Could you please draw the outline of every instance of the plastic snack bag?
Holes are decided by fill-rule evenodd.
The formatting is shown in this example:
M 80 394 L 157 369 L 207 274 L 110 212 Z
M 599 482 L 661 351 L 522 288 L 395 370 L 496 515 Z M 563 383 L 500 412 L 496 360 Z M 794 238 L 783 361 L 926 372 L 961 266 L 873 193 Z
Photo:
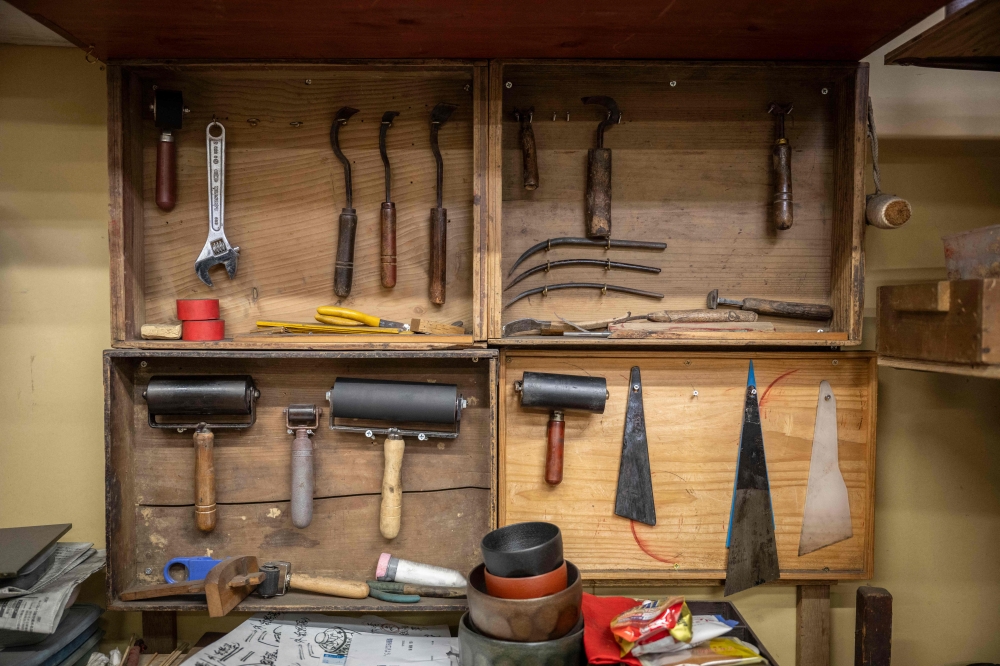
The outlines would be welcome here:
M 635 645 L 657 640 L 668 634 L 678 641 L 688 642 L 691 638 L 692 617 L 683 597 L 674 597 L 664 600 L 646 601 L 614 618 L 611 622 L 611 631 L 621 648 L 621 656 L 627 655 Z
M 689 642 L 678 641 L 672 635 L 635 646 L 632 650 L 632 654 L 637 657 L 644 654 L 653 654 L 675 652 L 688 649 L 711 639 L 719 637 L 731 631 L 733 626 L 712 615 L 701 615 L 692 617 L 692 634 Z
M 707 642 L 689 649 L 671 653 L 645 654 L 639 657 L 642 666 L 742 666 L 752 664 L 766 664 L 767 660 L 760 655 L 758 649 L 754 646 L 734 638 L 715 638 Z

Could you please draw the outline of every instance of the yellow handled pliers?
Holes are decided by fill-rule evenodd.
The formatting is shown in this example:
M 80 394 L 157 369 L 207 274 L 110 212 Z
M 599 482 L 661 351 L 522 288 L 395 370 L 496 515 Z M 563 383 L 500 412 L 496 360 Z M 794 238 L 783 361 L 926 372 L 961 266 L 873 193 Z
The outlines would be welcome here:
M 345 326 L 367 326 L 377 328 L 391 328 L 406 331 L 410 331 L 410 325 L 381 318 L 339 306 L 322 306 L 317 308 L 316 321 L 326 324 Z

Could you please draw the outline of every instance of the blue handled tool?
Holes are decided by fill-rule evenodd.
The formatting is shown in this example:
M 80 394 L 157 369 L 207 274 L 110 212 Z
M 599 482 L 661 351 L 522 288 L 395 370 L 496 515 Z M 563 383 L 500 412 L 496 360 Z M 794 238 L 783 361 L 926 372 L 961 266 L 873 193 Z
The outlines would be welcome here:
M 166 562 L 163 569 L 164 580 L 168 583 L 173 583 L 178 582 L 168 573 L 172 565 L 179 565 L 184 567 L 187 572 L 186 581 L 203 580 L 211 569 L 223 560 L 205 556 L 197 557 L 182 557 L 174 558 Z

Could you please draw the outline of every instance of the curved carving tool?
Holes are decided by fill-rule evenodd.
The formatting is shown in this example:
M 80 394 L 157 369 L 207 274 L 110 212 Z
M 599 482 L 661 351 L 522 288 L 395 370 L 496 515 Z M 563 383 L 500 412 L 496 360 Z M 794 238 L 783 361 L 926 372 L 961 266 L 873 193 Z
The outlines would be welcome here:
M 205 245 L 195 263 L 196 274 L 208 287 L 214 287 L 208 272 L 210 268 L 217 264 L 224 264 L 229 278 L 233 279 L 236 275 L 240 247 L 232 247 L 225 235 L 224 224 L 225 174 L 225 127 L 213 119 L 206 128 L 208 179 L 209 232 Z M 213 135 L 214 130 L 218 130 L 218 135 Z
M 438 132 L 441 127 L 451 116 L 458 106 L 442 102 L 434 107 L 431 114 L 430 145 L 436 161 L 437 171 L 436 191 L 437 199 L 437 207 L 431 209 L 431 229 L 430 272 L 431 276 L 430 297 L 432 303 L 440 305 L 445 303 L 446 298 L 447 246 L 447 211 L 443 206 L 443 162 L 438 143 Z
M 526 109 L 514 109 L 513 114 L 515 119 L 520 125 L 520 135 L 523 157 L 523 183 L 525 189 L 531 191 L 537 189 L 539 181 L 536 146 L 532 124 L 533 116 L 533 106 Z
M 651 477 L 643 404 L 640 368 L 634 365 L 630 373 L 624 431 L 614 514 L 652 526 L 656 525 L 655 505 Z
M 603 106 L 607 112 L 605 119 L 598 124 L 596 147 L 588 151 L 588 164 L 586 198 L 586 237 L 591 238 L 606 238 L 611 236 L 611 198 L 612 192 L 611 181 L 612 151 L 603 147 L 604 132 L 608 127 L 621 122 L 621 113 L 615 100 L 606 96 L 589 96 L 581 99 L 583 103 Z
M 549 262 L 527 269 L 511 281 L 504 290 L 508 289 L 528 277 L 539 272 L 544 272 L 548 273 L 551 269 L 563 267 L 583 265 L 588 266 L 598 266 L 610 271 L 614 269 L 623 270 L 629 270 L 657 274 L 661 272 L 661 268 L 629 263 L 612 261 L 608 259 L 582 259 L 568 259 Z
M 772 218 L 777 229 L 784 230 L 791 228 L 793 221 L 792 203 L 791 154 L 790 146 L 785 136 L 785 129 L 784 120 L 786 115 L 791 113 L 793 107 L 792 103 L 782 104 L 771 102 L 767 112 L 775 116 L 777 137 L 772 150 L 772 163 L 775 180 L 775 187 L 773 198 Z
M 339 131 L 358 110 L 345 106 L 338 111 L 330 131 L 330 140 L 334 152 L 344 168 L 346 196 L 346 205 L 342 210 L 339 220 L 338 243 L 334 275 L 334 290 L 336 295 L 341 298 L 349 296 L 353 279 L 353 264 L 357 222 L 356 212 L 353 207 L 351 169 L 350 163 L 341 150 L 339 144 Z
M 604 283 L 594 283 L 574 282 L 572 283 L 562 283 L 535 288 L 524 291 L 516 296 L 503 307 L 505 308 L 524 298 L 537 294 L 547 295 L 548 291 L 568 289 L 596 289 L 600 290 L 604 293 L 610 291 L 660 299 L 664 298 L 664 294 L 627 287 L 612 285 Z
M 737 469 L 727 542 L 728 556 L 725 596 L 777 579 L 780 575 L 774 528 L 774 519 L 770 493 L 754 369 L 750 361 L 743 411 L 743 419 L 737 463 Z
M 381 283 L 384 288 L 391 288 L 395 286 L 397 277 L 396 272 L 396 210 L 391 198 L 391 168 L 386 149 L 386 141 L 388 129 L 392 126 L 392 120 L 400 114 L 395 111 L 388 111 L 383 114 L 380 127 L 379 144 L 380 154 L 384 165 L 385 175 L 385 199 L 381 207 Z
M 828 381 L 823 380 L 820 384 L 808 482 L 798 554 L 800 556 L 847 539 L 853 535 L 852 529 L 848 491 L 839 466 L 839 451 L 837 431 L 836 399 Z
M 543 250 L 547 251 L 555 247 L 566 245 L 594 247 L 602 247 L 606 249 L 636 249 L 661 251 L 666 249 L 667 244 L 660 242 L 625 240 L 614 240 L 610 239 L 600 240 L 594 240 L 585 238 L 567 237 L 560 237 L 546 240 L 534 245 L 520 255 L 509 270 L 508 277 L 513 274 L 514 270 L 530 256 Z

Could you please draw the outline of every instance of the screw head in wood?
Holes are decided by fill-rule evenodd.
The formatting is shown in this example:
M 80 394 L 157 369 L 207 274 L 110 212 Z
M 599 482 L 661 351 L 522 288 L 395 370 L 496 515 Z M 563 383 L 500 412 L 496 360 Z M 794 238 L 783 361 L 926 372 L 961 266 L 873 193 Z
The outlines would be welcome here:
M 147 575 L 151 575 L 153 572 L 152 568 L 148 568 L 148 566 L 144 571 L 145 574 Z
M 511 81 L 507 81 L 505 84 L 505 86 L 507 89 L 511 89 L 513 84 L 512 83 Z

